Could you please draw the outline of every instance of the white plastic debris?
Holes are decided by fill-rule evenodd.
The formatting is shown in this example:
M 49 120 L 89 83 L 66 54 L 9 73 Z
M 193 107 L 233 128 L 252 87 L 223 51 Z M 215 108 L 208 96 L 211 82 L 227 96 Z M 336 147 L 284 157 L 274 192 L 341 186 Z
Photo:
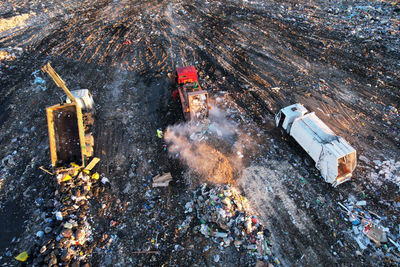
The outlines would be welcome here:
M 104 185 L 105 184 L 110 182 L 108 178 L 104 177 L 101 179 L 101 181 Z
M 193 211 L 193 203 L 191 200 L 189 203 L 188 201 L 185 205 L 185 213 L 189 213 Z
M 360 201 L 357 201 L 356 204 L 358 206 L 365 206 L 366 205 L 366 201 L 364 200 Z
M 63 219 L 62 213 L 59 211 L 57 211 L 56 214 L 56 219 L 60 221 L 64 220 Z
M 220 258 L 220 256 L 218 254 L 214 256 L 214 262 L 217 262 L 215 263 L 219 262 Z
M 370 163 L 369 159 L 362 155 L 360 155 L 359 158 L 359 160 L 369 164 Z
M 38 231 L 36 234 L 37 237 L 41 238 L 44 234 L 44 232 L 42 231 Z
M 219 232 L 214 232 L 213 236 L 214 235 L 216 237 L 220 237 L 224 238 L 228 236 L 228 234 L 227 233 Z

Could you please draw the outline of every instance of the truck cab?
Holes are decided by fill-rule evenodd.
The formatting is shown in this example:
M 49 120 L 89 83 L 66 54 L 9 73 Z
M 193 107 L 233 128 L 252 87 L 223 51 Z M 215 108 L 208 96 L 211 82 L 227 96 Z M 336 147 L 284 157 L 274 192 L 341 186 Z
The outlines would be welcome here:
M 196 70 L 194 66 L 188 66 L 186 67 L 181 67 L 177 68 L 176 73 L 176 82 L 178 85 L 182 85 L 182 84 L 195 82 L 198 83 L 198 79 Z
M 275 117 L 276 126 L 278 127 L 282 127 L 289 135 L 291 127 L 291 126 L 295 119 L 303 116 L 309 111 L 302 105 L 297 103 L 297 104 L 292 105 L 281 109 Z
M 77 90 L 71 91 L 71 93 L 74 97 L 77 104 L 83 111 L 92 112 L 94 112 L 94 103 L 93 96 L 88 89 L 81 89 Z M 72 101 L 67 97 L 66 96 L 65 102 L 68 103 L 72 103 Z

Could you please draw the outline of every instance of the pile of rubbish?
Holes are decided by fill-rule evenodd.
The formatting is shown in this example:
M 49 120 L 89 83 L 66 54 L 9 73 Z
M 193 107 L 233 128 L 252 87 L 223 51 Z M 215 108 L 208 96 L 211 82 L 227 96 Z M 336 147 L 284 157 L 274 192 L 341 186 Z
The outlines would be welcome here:
M 315 23 L 329 27 L 336 27 L 344 32 L 349 32 L 349 37 L 354 36 L 360 38 L 381 40 L 390 38 L 397 42 L 394 38 L 399 31 L 397 25 L 399 20 L 398 15 L 399 9 L 395 4 L 396 0 L 392 3 L 379 1 L 371 2 L 362 2 L 351 4 L 345 4 L 339 1 L 328 2 L 323 5 L 302 5 L 290 3 L 283 3 L 273 7 L 276 11 L 272 16 L 299 23 Z
M 35 266 L 45 264 L 49 266 L 54 266 L 60 264 L 74 266 L 89 266 L 86 262 L 88 261 L 87 256 L 91 254 L 96 244 L 93 239 L 92 230 L 89 220 L 89 200 L 96 197 L 106 189 L 107 178 L 103 178 L 101 183 L 97 182 L 100 178 L 98 173 L 90 174 L 89 170 L 80 168 L 79 166 L 72 164 L 71 168 L 65 169 L 56 176 L 58 183 L 54 198 L 46 202 L 41 198 L 36 200 L 36 205 L 42 207 L 35 212 L 39 218 L 38 226 L 40 230 L 36 234 L 36 238 L 30 248 L 18 255 L 15 259 Z
M 386 220 L 387 218 L 366 209 L 367 201 L 363 200 L 359 201 L 354 200 L 350 200 L 344 203 L 338 203 L 344 213 L 343 218 L 346 221 L 350 222 L 352 225 L 350 232 L 353 236 L 359 247 L 362 251 L 371 248 L 377 252 L 375 254 L 383 256 L 390 259 L 395 262 L 400 263 L 400 245 L 398 241 L 400 238 L 400 225 L 394 226 L 397 233 L 395 234 L 390 233 L 389 228 L 383 226 L 382 222 Z
M 247 199 L 240 194 L 235 188 L 229 185 L 222 185 L 211 188 L 206 185 L 208 184 L 203 184 L 197 188 L 194 193 L 194 202 L 187 202 L 185 213 L 196 212 L 197 218 L 201 224 L 194 228 L 202 233 L 207 238 L 211 238 L 212 241 L 220 245 L 221 249 L 232 244 L 239 250 L 245 249 L 250 255 L 254 255 L 260 260 L 267 261 L 272 255 L 270 248 L 272 246 L 269 239 L 270 233 L 268 229 L 264 229 L 263 225 L 258 221 L 256 217 L 251 215 L 249 205 Z
M 378 173 L 374 172 L 370 174 L 372 180 L 376 179 L 380 179 L 384 181 L 388 181 L 392 182 L 396 184 L 400 187 L 400 161 L 397 161 L 397 162 L 392 159 L 383 161 L 378 160 L 374 160 L 373 163 Z
M 33 84 L 34 90 L 37 92 L 41 90 L 45 91 L 47 88 L 46 89 L 46 84 L 45 80 L 43 80 L 40 76 L 40 70 L 36 70 L 30 75 L 32 75 L 34 79 Z
M 4 60 L 6 61 L 10 61 L 15 59 L 16 58 L 15 55 L 11 54 L 8 52 L 4 50 L 0 50 L 0 62 Z
M 8 65 L 10 64 L 10 63 L 20 57 L 23 52 L 23 49 L 19 47 L 8 47 L 4 48 L 1 48 L 0 51 L 0 68 L 1 68 L 5 67 L 10 69 L 10 71 L 13 67 Z M 2 78 L 6 78 L 5 77 L 4 73 L 0 70 L 0 75 L 2 75 Z

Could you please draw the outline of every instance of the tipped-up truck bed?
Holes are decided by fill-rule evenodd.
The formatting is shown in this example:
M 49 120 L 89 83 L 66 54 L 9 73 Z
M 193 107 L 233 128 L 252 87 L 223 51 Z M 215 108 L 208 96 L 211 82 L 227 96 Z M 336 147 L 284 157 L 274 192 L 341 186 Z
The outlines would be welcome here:
M 77 106 L 76 104 L 72 103 L 73 104 L 56 105 L 47 108 L 47 113 L 49 136 L 51 156 L 51 162 L 54 167 L 68 166 L 72 162 L 73 162 L 81 166 L 87 161 L 87 153 L 84 129 L 81 110 Z
M 92 133 L 93 124 L 94 102 L 91 93 L 86 89 L 82 89 L 73 91 L 69 91 L 64 82 L 48 63 L 41 69 L 50 75 L 58 87 L 62 88 L 68 97 L 64 103 L 52 106 L 47 108 L 47 115 L 51 158 L 52 166 L 60 171 L 74 163 L 81 167 L 85 166 L 93 155 L 94 142 Z
M 336 135 L 329 127 L 316 116 L 314 112 L 309 113 L 307 109 L 302 104 L 294 104 L 280 110 L 275 117 L 276 125 L 283 128 L 289 135 L 293 137 L 296 141 L 314 161 L 317 169 L 320 170 L 321 174 L 325 181 L 335 186 L 347 181 L 351 178 L 357 162 L 356 155 L 356 150 L 341 137 Z

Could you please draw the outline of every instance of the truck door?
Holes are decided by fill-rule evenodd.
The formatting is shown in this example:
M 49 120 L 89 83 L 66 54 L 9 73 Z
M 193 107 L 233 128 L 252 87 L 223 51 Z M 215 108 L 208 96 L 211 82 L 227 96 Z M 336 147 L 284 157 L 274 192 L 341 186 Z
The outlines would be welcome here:
M 284 121 L 286 117 L 285 114 L 280 111 L 275 117 L 275 119 L 277 127 L 282 127 Z

